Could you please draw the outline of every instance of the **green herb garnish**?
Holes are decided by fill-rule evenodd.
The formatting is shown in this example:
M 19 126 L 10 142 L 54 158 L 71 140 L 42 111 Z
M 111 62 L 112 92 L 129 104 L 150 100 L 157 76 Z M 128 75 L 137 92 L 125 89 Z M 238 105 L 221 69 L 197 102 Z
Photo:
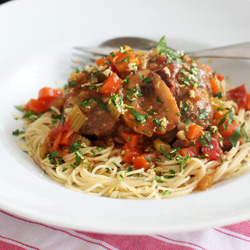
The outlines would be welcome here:
M 245 125 L 245 121 L 241 126 L 241 131 L 245 139 L 245 140 L 247 143 L 250 142 L 249 136 L 248 135 L 244 127 Z
M 92 97 L 91 99 L 81 102 L 79 102 L 79 105 L 83 107 L 89 106 L 90 104 L 93 100 Z
M 153 78 L 147 77 L 149 78 L 145 78 L 143 81 L 143 83 L 148 83 L 154 80 Z
M 242 136 L 240 130 L 240 128 L 238 127 L 236 127 L 235 132 L 229 137 L 229 141 L 232 143 L 233 147 L 235 147 L 237 142 Z
M 68 83 L 69 88 L 70 87 L 72 87 L 76 86 L 76 80 L 72 80 L 72 81 Z
M 133 111 L 128 112 L 134 115 L 135 116 L 136 124 L 143 123 L 147 121 L 147 115 L 143 115 L 135 110 L 131 110 Z
M 11 135 L 17 136 L 21 134 L 25 133 L 25 131 L 21 131 L 18 129 L 17 129 L 11 133 L 13 134 Z

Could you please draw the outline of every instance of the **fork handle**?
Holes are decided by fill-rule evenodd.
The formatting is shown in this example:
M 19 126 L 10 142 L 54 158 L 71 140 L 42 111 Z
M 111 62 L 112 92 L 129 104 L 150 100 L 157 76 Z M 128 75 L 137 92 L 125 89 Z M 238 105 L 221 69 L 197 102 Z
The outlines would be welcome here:
M 247 43 L 243 43 L 232 45 L 206 50 L 199 51 L 195 52 L 187 52 L 186 54 L 191 57 L 198 58 L 222 58 L 243 59 L 250 59 L 250 42 L 245 42 Z M 74 49 L 85 52 L 87 52 L 91 53 L 95 55 L 108 55 L 114 48 L 107 47 L 103 48 L 100 47 L 94 48 L 78 47 L 74 47 Z
M 216 48 L 207 50 L 205 50 L 194 52 L 187 53 L 188 56 L 195 58 L 204 58 L 208 57 L 213 58 L 224 58 L 243 59 L 250 59 L 250 42 L 245 42 L 247 43 L 243 43 L 232 45 L 221 47 Z

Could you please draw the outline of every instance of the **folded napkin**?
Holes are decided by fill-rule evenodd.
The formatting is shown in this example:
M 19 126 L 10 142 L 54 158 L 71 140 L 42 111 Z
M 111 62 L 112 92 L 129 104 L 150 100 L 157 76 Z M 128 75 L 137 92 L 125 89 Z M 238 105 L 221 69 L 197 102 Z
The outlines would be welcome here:
M 3 250 L 43 249 L 48 250 L 106 250 L 124 249 L 127 250 L 135 250 L 139 249 L 144 250 L 148 249 L 153 250 L 157 249 L 188 250 L 194 249 L 201 250 L 236 250 L 245 250 L 250 249 L 250 221 L 224 227 L 217 227 L 195 232 L 172 234 L 137 235 L 116 235 L 93 233 L 79 231 L 47 225 L 20 218 L 4 211 L 0 211 L 0 249 Z

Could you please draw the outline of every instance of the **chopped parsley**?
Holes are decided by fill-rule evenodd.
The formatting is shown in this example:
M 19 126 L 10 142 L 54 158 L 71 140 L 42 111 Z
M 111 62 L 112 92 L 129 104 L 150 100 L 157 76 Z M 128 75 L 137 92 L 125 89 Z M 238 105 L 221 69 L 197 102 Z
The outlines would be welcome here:
M 181 62 L 180 55 L 179 53 L 172 50 L 168 48 L 167 47 L 167 43 L 164 35 L 160 40 L 158 44 L 157 45 L 157 49 L 159 53 L 159 54 L 164 53 L 166 56 L 168 60 L 167 59 L 167 64 L 171 63 L 172 62 L 178 63 Z
M 79 149 L 84 147 L 82 145 L 81 147 L 81 142 L 79 139 L 76 143 L 72 143 L 72 144 L 69 149 L 70 153 L 74 152 Z
M 219 155 L 221 163 L 223 163 L 223 160 L 221 155 Z
M 164 175 L 165 176 L 163 177 L 167 179 L 174 178 L 176 173 L 175 170 L 171 169 L 169 170 L 170 174 Z
M 96 146 L 97 151 L 100 152 L 106 148 L 104 147 L 98 147 Z
M 113 161 L 112 164 L 117 167 L 119 166 Z
M 91 99 L 81 102 L 79 102 L 79 104 L 80 106 L 85 107 L 89 106 L 90 104 L 93 100 L 92 97 Z
M 78 67 L 75 69 L 75 73 L 81 73 L 81 71 Z
M 44 113 L 42 112 L 37 115 L 35 112 L 31 111 L 33 110 L 30 110 L 26 111 L 26 112 L 23 116 L 22 118 L 28 118 L 32 120 L 36 120 Z
M 79 150 L 78 150 L 76 151 L 75 152 L 75 159 L 78 166 L 80 164 L 83 157 L 83 153 Z
M 76 80 L 72 80 L 72 81 L 68 83 L 69 88 L 70 87 L 72 87 L 76 86 Z
M 205 131 L 205 134 L 204 135 L 199 137 L 198 140 L 201 144 L 203 147 L 209 147 L 210 149 L 212 148 L 211 141 L 212 136 L 210 131 Z
M 20 106 L 15 106 L 16 109 L 22 112 L 24 111 L 24 107 Z
M 152 109 L 147 113 L 150 115 L 154 115 L 155 113 Z
M 229 118 L 227 123 L 230 125 L 231 125 L 234 119 L 234 116 L 232 108 L 222 116 L 217 119 L 217 120 L 221 120 L 220 121 L 218 125 L 218 127 L 221 127 L 226 121 L 228 117 L 229 114 Z
M 193 141 L 192 141 L 187 145 L 191 146 L 195 146 L 195 142 Z
M 205 120 L 207 118 L 207 114 L 205 110 L 206 109 L 201 109 L 200 112 L 199 119 L 201 120 Z
M 131 172 L 133 170 L 132 167 L 129 167 L 127 171 L 127 172 Z
M 136 94 L 137 98 L 138 96 L 140 97 L 144 96 L 143 95 L 139 86 L 137 86 L 135 87 L 133 89 L 131 88 L 124 88 L 129 91 L 127 93 L 125 96 L 125 99 L 130 102 L 132 103 L 133 101 L 129 96 Z
M 164 196 L 170 194 L 170 191 L 168 190 L 164 190 L 166 191 L 163 191 L 161 195 Z
M 147 79 L 146 77 L 143 81 L 143 83 L 148 83 L 154 80 L 153 78 L 149 77 Z
M 129 62 L 129 58 L 131 57 L 128 56 L 122 59 L 122 60 L 115 64 L 117 65 L 122 64 L 120 63 L 124 62 L 128 63 Z
M 241 130 L 243 137 L 244 135 L 245 140 L 247 143 L 250 142 L 249 136 L 247 134 L 246 130 L 244 129 L 245 123 L 245 121 L 241 126 Z
M 102 74 L 103 73 L 96 73 L 98 74 L 94 74 L 89 77 L 90 80 L 96 78 L 98 79 Z
M 25 133 L 25 131 L 21 131 L 18 129 L 17 129 L 11 133 L 13 134 L 11 135 L 17 136 L 21 134 Z
M 214 95 L 214 97 L 222 98 L 223 96 L 222 92 L 217 93 L 219 94 Z
M 233 147 L 235 147 L 237 142 L 242 136 L 240 130 L 240 128 L 238 127 L 236 127 L 235 132 L 229 137 L 229 141 L 232 143 Z
M 158 178 L 160 177 L 154 176 L 151 182 L 153 182 L 155 180 L 159 183 L 164 183 L 164 181 L 160 179 Z
M 161 130 L 162 132 L 163 128 L 160 120 L 156 118 L 154 118 L 153 121 L 158 127 L 160 131 Z
M 188 104 L 183 108 L 183 110 L 181 112 L 182 115 L 186 114 L 188 111 L 190 107 Z
M 160 151 L 164 156 L 166 159 L 172 159 L 175 154 L 177 153 L 180 148 L 175 148 L 171 151 L 173 152 L 168 153 L 162 149 L 162 146 L 160 146 Z
M 64 119 L 62 114 L 58 114 L 60 115 L 52 115 L 52 124 L 58 123 L 57 122 L 57 120 L 61 120 L 62 122 L 63 123 L 64 123 Z
M 93 95 L 92 97 L 96 102 L 101 104 L 101 108 L 99 109 L 103 110 L 103 109 L 107 112 L 109 113 L 110 112 L 107 107 L 105 103 L 104 103 L 102 99 L 95 98 Z
M 145 155 L 146 160 L 151 163 L 153 162 L 153 160 L 151 156 L 149 156 Z
M 184 122 L 186 123 L 184 124 L 189 124 L 190 123 L 190 119 L 188 117 Z
M 157 45 L 157 49 L 159 53 L 160 54 L 166 50 L 167 44 L 165 37 L 164 35 L 160 40 L 158 44 Z
M 186 155 L 184 158 L 180 156 L 176 156 L 175 160 L 176 160 L 179 166 L 179 170 L 180 172 L 184 169 L 186 168 L 186 163 L 191 159 L 190 156 Z
M 60 151 L 60 153 L 57 151 L 53 151 L 48 155 L 47 155 L 49 159 L 51 164 L 53 164 L 55 162 L 55 158 L 61 155 L 62 154 Z
M 77 167 L 75 163 L 71 163 L 70 166 L 71 166 L 75 169 Z
M 157 100 L 156 101 L 162 104 L 163 104 L 163 103 L 157 95 Z
M 143 115 L 135 110 L 131 110 L 133 111 L 128 112 L 134 115 L 135 116 L 136 124 L 143 123 L 147 121 L 147 115 Z

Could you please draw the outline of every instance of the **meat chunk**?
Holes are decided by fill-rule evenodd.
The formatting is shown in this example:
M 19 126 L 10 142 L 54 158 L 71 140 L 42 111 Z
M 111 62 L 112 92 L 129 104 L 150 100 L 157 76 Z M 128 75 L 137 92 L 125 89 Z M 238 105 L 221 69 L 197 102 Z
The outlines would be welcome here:
M 208 73 L 207 68 L 203 64 L 196 61 L 184 61 L 177 63 L 168 63 L 166 58 L 159 58 L 154 62 L 149 62 L 147 66 L 150 70 L 157 72 L 161 77 L 161 78 L 170 89 L 174 96 L 181 113 L 181 117 L 180 118 L 183 123 L 188 121 L 197 124 L 202 124 L 205 129 L 212 120 L 213 112 L 212 107 L 210 99 L 211 88 L 210 83 L 210 73 Z
M 148 70 L 138 70 L 135 74 L 131 74 L 128 80 L 128 84 L 124 86 L 123 91 L 124 99 L 124 103 L 129 107 L 127 111 L 123 116 L 123 118 L 127 125 L 135 131 L 135 132 L 143 134 L 150 137 L 154 134 L 163 134 L 174 129 L 180 120 L 180 118 L 178 114 L 179 110 L 176 103 L 174 98 L 169 89 L 166 85 L 161 79 L 158 74 L 151 72 Z
M 190 65 L 182 67 L 176 76 L 178 83 L 175 90 L 174 95 L 181 112 L 181 121 L 184 122 L 188 120 L 193 123 L 198 124 L 202 124 L 205 129 L 211 122 L 213 115 L 213 113 L 210 96 L 211 92 L 210 80 L 210 76 L 207 71 L 206 67 L 202 64 L 198 62 L 194 62 L 194 66 Z M 192 70 L 196 73 L 190 74 L 192 71 Z
M 114 117 L 108 112 L 107 111 L 102 109 L 100 105 L 98 105 L 93 108 L 92 108 L 91 112 L 88 112 L 87 118 L 88 118 L 80 132 L 80 134 L 87 135 L 106 136 L 111 134 L 115 131 L 116 127 L 116 121 Z
M 66 118 L 72 108 L 76 105 L 81 109 L 82 113 L 86 116 L 86 120 L 84 123 L 82 128 L 77 132 L 82 135 L 94 135 L 100 137 L 109 135 L 115 131 L 116 125 L 116 119 L 112 116 L 110 112 L 107 108 L 104 97 L 98 93 L 96 88 L 89 88 L 95 86 L 94 84 L 98 84 L 99 81 L 103 81 L 104 78 L 98 77 L 101 79 L 90 77 L 90 74 L 86 73 L 73 73 L 73 76 L 71 76 L 70 82 L 75 81 L 69 85 L 69 90 L 66 96 L 66 101 L 64 105 L 64 117 Z M 97 79 L 97 83 L 92 83 L 90 79 Z

